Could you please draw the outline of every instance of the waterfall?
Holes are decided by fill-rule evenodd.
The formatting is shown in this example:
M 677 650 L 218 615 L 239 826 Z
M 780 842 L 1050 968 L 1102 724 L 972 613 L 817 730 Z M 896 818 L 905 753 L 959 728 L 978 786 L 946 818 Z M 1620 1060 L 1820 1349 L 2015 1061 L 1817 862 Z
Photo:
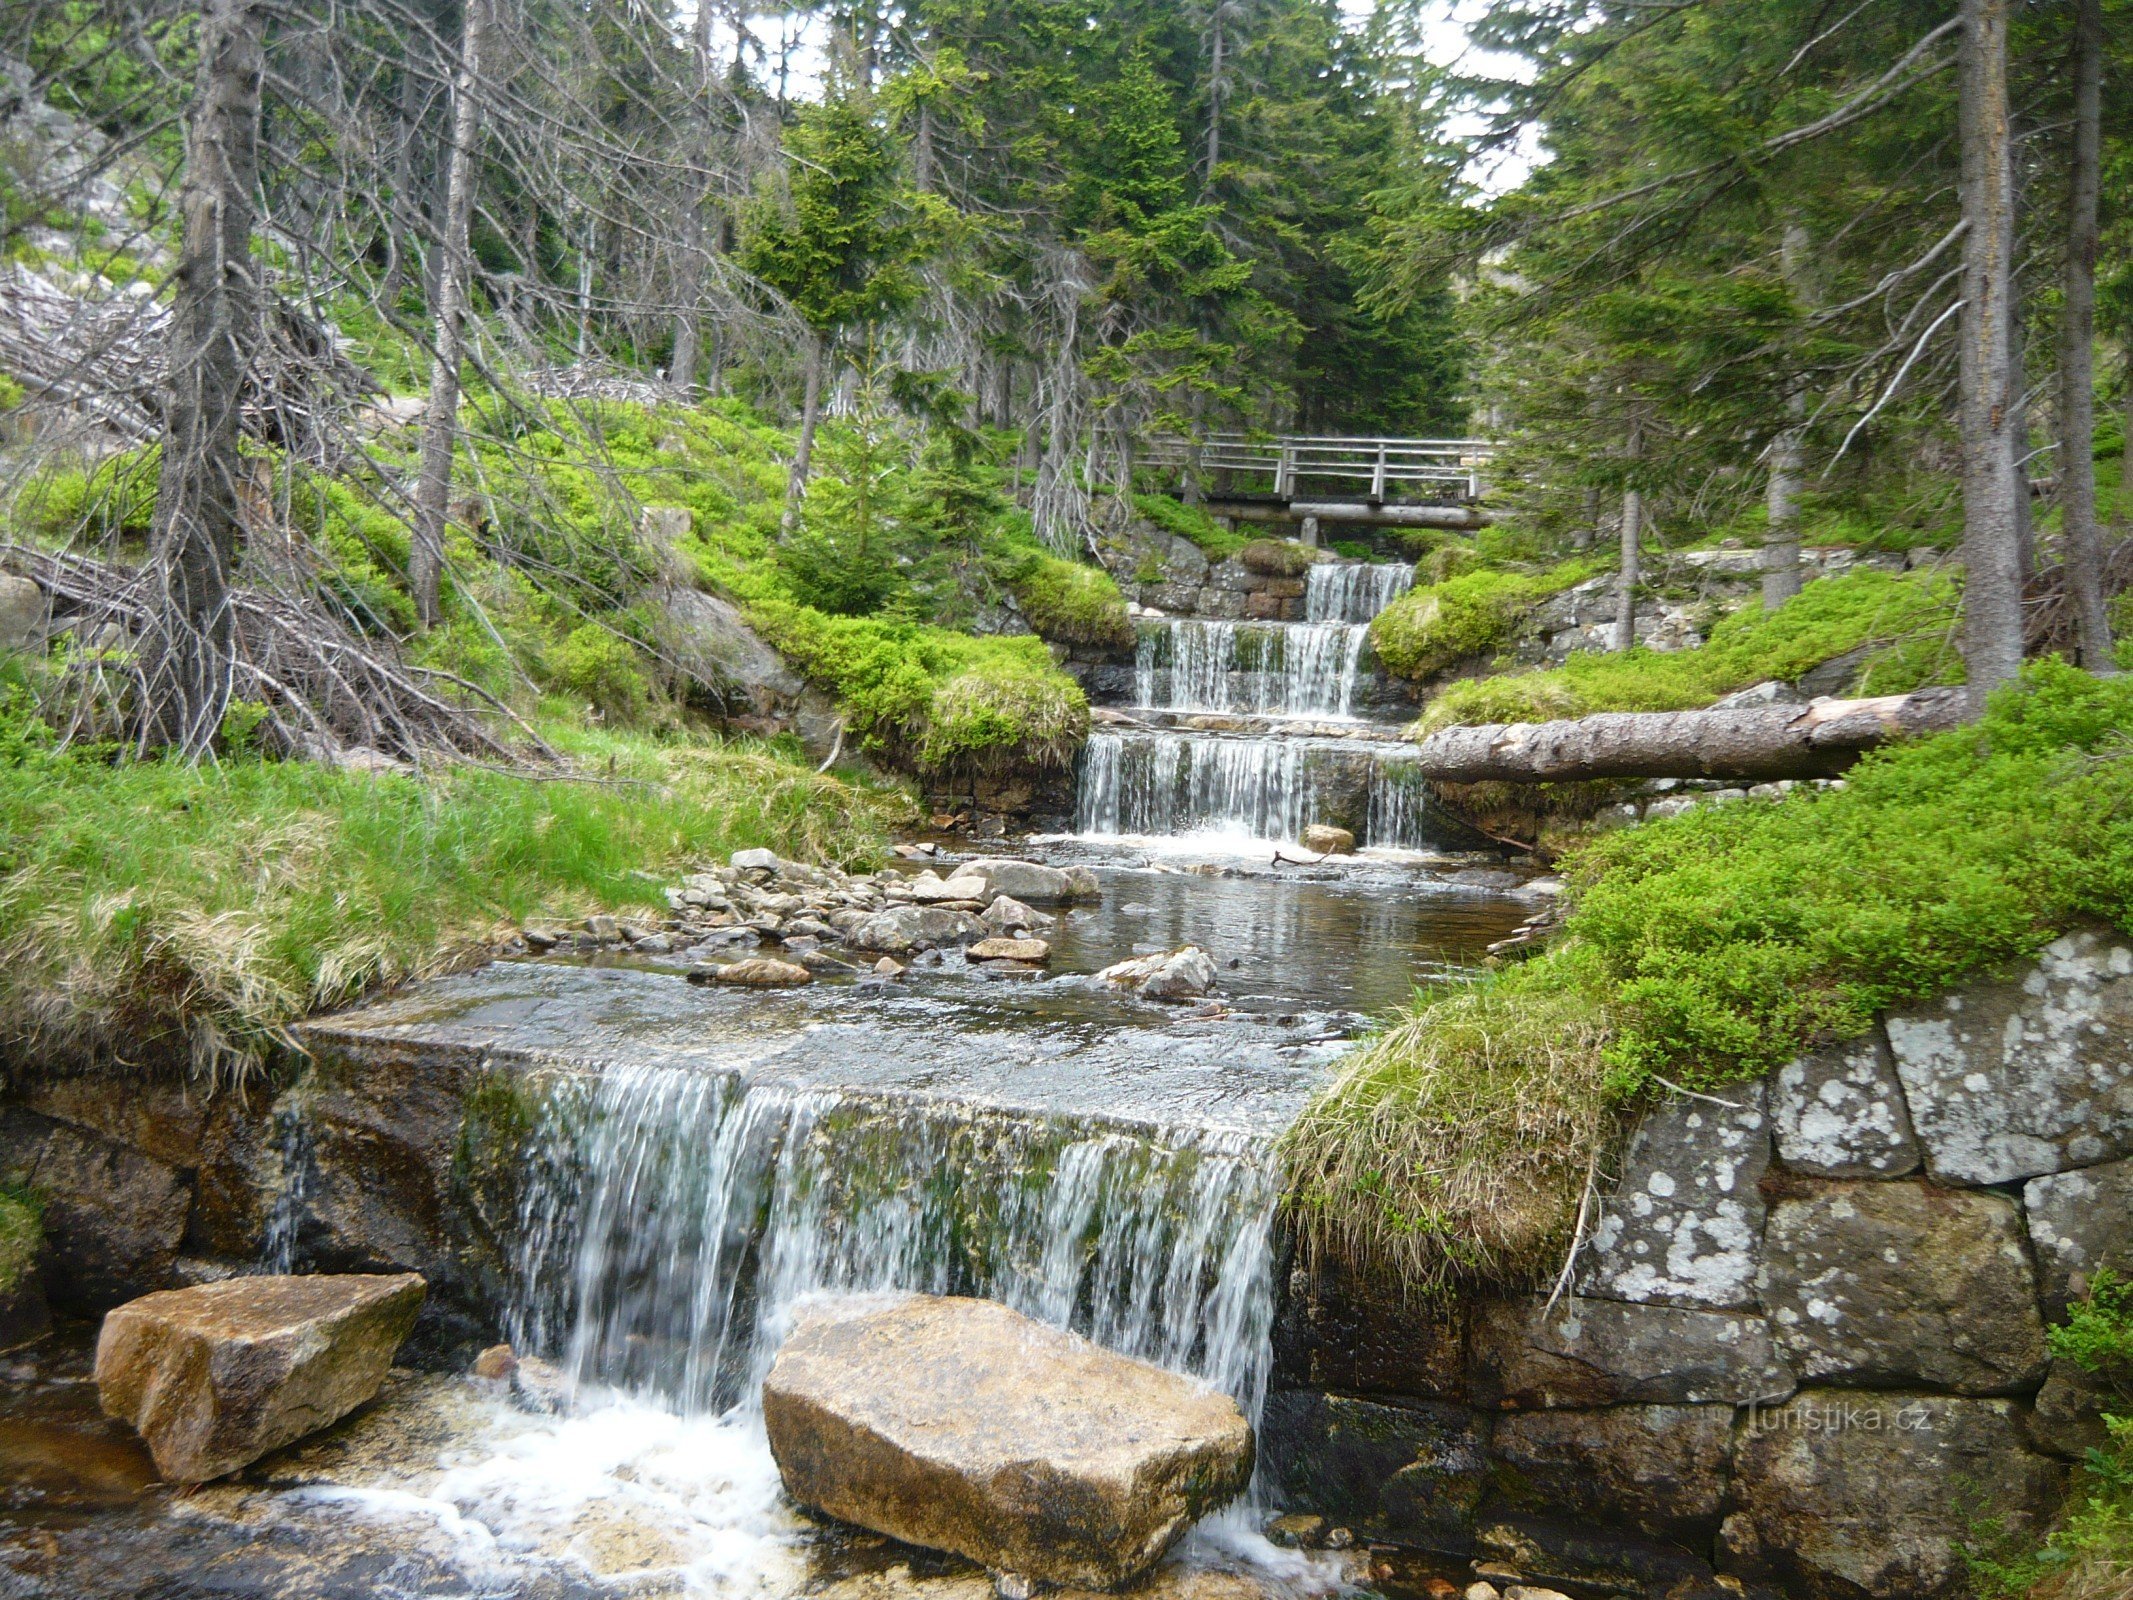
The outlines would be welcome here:
M 1137 704 L 1149 709 L 1184 712 L 1350 717 L 1367 626 L 1351 622 L 1261 624 L 1191 619 L 1142 622 L 1137 635 L 1135 683 Z
M 1373 773 L 1368 797 L 1367 842 L 1373 846 L 1409 849 L 1429 849 L 1442 842 L 1432 825 L 1432 808 L 1427 790 L 1414 761 L 1386 761 Z
M 1274 1162 L 1260 1137 L 1226 1129 L 1156 1129 L 748 1083 L 732 1075 L 661 1066 L 616 1066 L 597 1079 L 559 1083 L 544 1106 L 521 1213 L 512 1336 L 519 1347 L 552 1351 L 579 1383 L 615 1387 L 688 1415 L 750 1407 L 799 1298 L 820 1291 L 908 1290 L 989 1297 L 1128 1354 L 1201 1376 L 1232 1394 L 1257 1419 L 1272 1355 Z
M 1200 832 L 1242 833 L 1255 839 L 1293 839 L 1309 817 L 1311 795 L 1303 742 L 1273 738 L 1245 739 L 1211 735 L 1156 733 L 1128 737 L 1098 731 L 1087 741 L 1079 785 L 1077 831 L 1093 835 L 1170 835 Z
M 1368 623 L 1413 585 L 1416 568 L 1407 563 L 1352 563 L 1318 562 L 1306 572 L 1306 617 L 1309 622 L 1335 622 Z

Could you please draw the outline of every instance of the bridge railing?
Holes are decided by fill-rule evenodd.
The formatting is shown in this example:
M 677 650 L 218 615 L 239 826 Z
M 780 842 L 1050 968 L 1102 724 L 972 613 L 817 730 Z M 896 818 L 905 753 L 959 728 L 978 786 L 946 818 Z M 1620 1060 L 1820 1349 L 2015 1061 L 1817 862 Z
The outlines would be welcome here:
M 1276 497 L 1294 498 L 1298 480 L 1305 478 L 1367 484 L 1370 500 L 1383 500 L 1391 486 L 1409 484 L 1452 487 L 1472 500 L 1481 497 L 1482 472 L 1497 452 L 1492 440 L 1360 436 L 1270 436 L 1216 432 L 1197 439 L 1179 435 L 1161 435 L 1149 441 L 1142 457 L 1148 464 L 1271 474 Z

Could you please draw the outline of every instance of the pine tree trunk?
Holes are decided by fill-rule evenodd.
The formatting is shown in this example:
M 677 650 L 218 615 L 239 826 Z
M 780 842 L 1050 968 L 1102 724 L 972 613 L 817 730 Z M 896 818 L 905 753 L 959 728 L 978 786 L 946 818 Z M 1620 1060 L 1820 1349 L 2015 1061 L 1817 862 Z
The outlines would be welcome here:
M 1787 424 L 1772 441 L 1767 494 L 1767 525 L 1763 548 L 1762 600 L 1765 610 L 1774 610 L 1801 589 L 1799 499 L 1802 487 L 1806 394 L 1796 383 L 1786 397 Z M 1781 258 L 1784 277 L 1802 304 L 1808 299 L 1804 291 L 1809 235 L 1803 225 L 1789 221 L 1783 231 Z
M 1962 0 L 1963 35 L 1960 104 L 1964 214 L 1969 224 L 1964 241 L 1964 303 L 1961 319 L 1960 388 L 1965 580 L 1964 652 L 1973 703 L 2020 671 L 2023 641 L 2018 512 L 2016 411 L 2009 306 L 2014 238 L 2007 74 L 2007 33 L 2011 0 Z
M 1625 652 L 1634 647 L 1635 595 L 1639 580 L 1644 507 L 1641 489 L 1632 485 L 1624 489 L 1620 534 L 1620 561 L 1613 649 Z M 1633 464 L 1641 458 L 1641 426 L 1633 421 L 1628 442 L 1628 457 Z
M 475 180 L 474 159 L 480 128 L 477 94 L 489 0 L 466 0 L 458 71 L 455 77 L 451 148 L 448 168 L 444 225 L 436 252 L 440 262 L 435 299 L 434 355 L 414 508 L 410 564 L 411 587 L 422 625 L 433 626 L 440 620 L 444 533 L 450 489 L 464 346 L 464 316 L 470 271 L 469 238 Z
M 2098 239 L 2100 117 L 2103 34 L 2100 0 L 2075 0 L 2074 121 L 2070 169 L 2069 222 L 2060 369 L 2060 497 L 2065 545 L 2064 560 L 2081 664 L 2094 672 L 2115 671 L 2109 623 L 2102 587 L 2102 545 L 2097 513 L 2094 465 L 2094 331 L 2095 269 Z
M 262 298 L 252 252 L 264 52 L 265 0 L 210 0 L 201 20 L 199 72 L 187 139 L 187 164 L 181 201 L 183 236 L 170 323 L 165 417 L 152 536 L 152 574 L 159 587 L 156 636 L 143 641 L 142 745 L 196 758 L 211 749 L 228 704 L 235 640 L 228 588 L 241 544 L 244 472 L 238 449 L 243 397 L 261 335 Z
M 802 416 L 789 482 L 784 522 L 788 530 L 796 524 L 810 473 L 812 451 L 819 422 L 827 340 L 820 333 L 811 333 L 807 346 Z

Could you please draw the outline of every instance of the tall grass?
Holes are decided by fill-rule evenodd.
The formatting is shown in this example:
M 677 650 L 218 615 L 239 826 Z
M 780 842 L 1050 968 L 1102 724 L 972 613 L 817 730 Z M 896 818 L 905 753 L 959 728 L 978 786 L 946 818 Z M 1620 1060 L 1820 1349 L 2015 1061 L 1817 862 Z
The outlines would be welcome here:
M 379 988 L 477 962 L 501 931 L 531 915 L 662 905 L 662 889 L 681 867 L 759 844 L 801 857 L 860 863 L 876 855 L 893 801 L 820 776 L 760 749 L 579 734 L 571 743 L 590 780 L 542 780 L 468 768 L 427 778 L 245 760 L 200 769 L 156 762 L 121 764 L 40 749 L 24 738 L 0 750 L 0 1060 L 12 1074 L 73 1061 L 165 1065 L 180 1059 L 209 1074 L 252 1065 L 295 1019 Z

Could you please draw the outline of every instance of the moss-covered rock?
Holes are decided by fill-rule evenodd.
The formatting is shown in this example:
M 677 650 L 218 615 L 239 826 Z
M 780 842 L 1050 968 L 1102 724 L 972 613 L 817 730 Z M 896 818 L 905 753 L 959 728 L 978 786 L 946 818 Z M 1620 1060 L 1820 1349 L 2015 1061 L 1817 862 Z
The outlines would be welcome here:
M 1321 550 L 1292 540 L 1260 539 L 1247 544 L 1237 553 L 1237 558 L 1248 571 L 1264 576 L 1282 578 L 1298 578 L 1325 555 Z

